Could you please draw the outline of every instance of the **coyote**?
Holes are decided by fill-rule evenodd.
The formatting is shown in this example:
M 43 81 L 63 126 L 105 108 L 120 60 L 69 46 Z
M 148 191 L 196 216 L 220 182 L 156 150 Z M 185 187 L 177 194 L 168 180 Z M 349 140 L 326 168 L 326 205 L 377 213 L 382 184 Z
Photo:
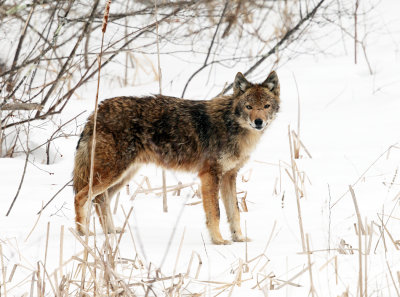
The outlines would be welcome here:
M 277 75 L 273 70 L 262 84 L 252 84 L 239 72 L 235 77 L 232 95 L 218 96 L 210 100 L 189 100 L 161 95 L 145 97 L 117 97 L 105 100 L 99 106 L 98 110 L 92 191 L 95 205 L 104 233 L 121 232 L 113 226 L 109 205 L 111 197 L 128 182 L 143 164 L 153 163 L 167 169 L 187 171 L 197 173 L 201 181 L 201 191 L 207 227 L 214 244 L 230 244 L 221 235 L 219 227 L 220 215 L 218 197 L 220 192 L 224 204 L 233 240 L 237 242 L 248 240 L 242 234 L 240 226 L 240 217 L 236 194 L 236 179 L 238 170 L 245 164 L 266 128 L 275 117 L 279 109 L 280 99 L 280 87 Z M 81 235 L 88 234 L 87 219 L 90 164 L 94 121 L 94 116 L 90 115 L 77 144 L 73 176 L 73 184 L 75 195 L 76 228 Z

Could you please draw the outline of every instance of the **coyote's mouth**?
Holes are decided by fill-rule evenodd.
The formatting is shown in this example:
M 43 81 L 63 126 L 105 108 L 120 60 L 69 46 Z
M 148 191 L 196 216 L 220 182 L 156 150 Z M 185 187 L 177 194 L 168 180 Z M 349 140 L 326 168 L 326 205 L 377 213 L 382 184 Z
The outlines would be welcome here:
M 260 125 L 256 125 L 256 124 L 249 122 L 251 123 L 249 123 L 252 128 L 257 130 L 261 131 L 267 127 L 268 123 L 266 122 L 264 122 L 264 123 Z

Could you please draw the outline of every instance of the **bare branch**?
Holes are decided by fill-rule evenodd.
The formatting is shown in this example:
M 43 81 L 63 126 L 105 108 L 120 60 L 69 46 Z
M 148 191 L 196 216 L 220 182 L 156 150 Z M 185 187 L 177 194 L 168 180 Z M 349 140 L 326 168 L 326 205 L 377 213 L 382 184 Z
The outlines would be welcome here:
M 224 8 L 221 14 L 219 21 L 217 25 L 212 39 L 208 50 L 207 55 L 202 67 L 201 67 L 191 75 L 186 83 L 181 96 L 183 99 L 186 90 L 189 84 L 194 77 L 195 76 L 202 70 L 208 66 L 207 64 L 212 48 L 214 44 L 215 40 L 217 34 L 221 23 L 226 11 L 229 1 L 226 1 L 225 4 Z
M 43 106 L 39 104 L 35 103 L 7 103 L 2 106 L 1 107 L 2 110 L 42 110 Z
M 314 8 L 311 12 L 310 12 L 295 25 L 292 29 L 288 30 L 284 36 L 260 59 L 244 73 L 245 76 L 251 73 L 263 62 L 270 56 L 276 52 L 296 31 L 298 31 L 305 22 L 313 17 L 325 0 L 320 0 L 320 1 Z M 232 83 L 224 90 L 224 94 L 225 94 L 233 87 L 233 83 Z

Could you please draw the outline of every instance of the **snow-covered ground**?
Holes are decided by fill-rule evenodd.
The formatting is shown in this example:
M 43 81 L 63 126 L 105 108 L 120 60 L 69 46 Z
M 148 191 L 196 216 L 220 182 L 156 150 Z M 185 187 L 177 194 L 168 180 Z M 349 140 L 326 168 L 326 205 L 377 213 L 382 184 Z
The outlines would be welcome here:
M 186 273 L 192 253 L 197 253 L 202 262 L 198 279 L 193 278 L 198 261 L 193 261 L 191 277 L 184 280 L 188 287 L 182 294 L 203 293 L 212 297 L 222 291 L 222 296 L 309 296 L 312 276 L 316 296 L 358 296 L 360 268 L 362 262 L 362 286 L 369 296 L 398 296 L 400 263 L 400 211 L 398 205 L 400 197 L 400 132 L 400 34 L 399 4 L 394 1 L 381 1 L 370 16 L 373 26 L 367 40 L 367 56 L 372 68 L 371 75 L 360 47 L 358 65 L 353 62 L 353 47 L 351 39 L 341 40 L 340 33 L 320 39 L 320 48 L 329 48 L 329 54 L 301 55 L 277 68 L 281 86 L 281 110 L 276 120 L 266 133 L 238 180 L 238 190 L 246 192 L 248 212 L 241 212 L 242 227 L 253 241 L 223 246 L 212 245 L 207 233 L 202 205 L 192 189 L 183 189 L 180 196 L 168 194 L 168 213 L 163 213 L 161 196 L 154 193 L 137 195 L 134 200 L 130 199 L 145 175 L 153 188 L 161 186 L 161 170 L 152 166 L 145 167 L 130 183 L 129 190 L 121 191 L 114 222 L 118 227 L 124 224 L 125 214 L 133 207 L 129 222 L 133 237 L 126 231 L 119 246 L 121 258 L 134 259 L 138 255 L 145 267 L 160 268 L 164 275 Z M 5 214 L 18 188 L 25 163 L 24 155 L 0 159 L 0 206 L 1 285 L 5 278 L 8 296 L 19 296 L 30 291 L 32 273 L 43 263 L 50 275 L 72 256 L 82 257 L 83 246 L 68 229 L 74 227 L 73 194 L 70 185 L 62 191 L 38 218 L 37 212 L 60 188 L 70 180 L 77 137 L 57 138 L 51 148 L 51 165 L 45 165 L 45 149 L 39 149 L 32 154 L 19 196 L 9 217 Z M 300 200 L 302 224 L 308 241 L 309 258 L 303 251 L 294 185 L 288 174 L 292 175 L 288 133 L 288 127 L 298 133 L 298 115 L 300 115 L 300 139 L 311 155 L 300 149 L 301 158 L 295 161 L 304 183 L 298 183 L 304 195 Z M 169 57 L 161 60 L 165 83 L 164 94 L 179 96 L 186 79 L 197 67 Z M 65 121 L 86 110 L 72 125 L 69 131 L 77 133 L 94 106 L 95 88 L 80 91 L 80 98 L 74 98 L 63 115 Z M 101 98 L 122 95 L 143 95 L 159 91 L 157 82 L 126 88 L 108 88 L 105 83 L 101 88 Z M 219 68 L 215 86 L 207 95 L 217 94 L 225 82 L 231 82 L 237 72 L 248 68 L 243 64 L 231 69 Z M 196 176 L 168 171 L 167 178 L 168 185 L 197 182 Z M 207 85 L 193 81 L 185 97 L 201 98 Z M 349 185 L 354 189 L 360 217 L 367 234 L 359 236 L 356 231 L 358 220 Z M 78 261 L 71 261 L 62 267 L 63 275 L 75 272 Z M 44 141 L 37 129 L 30 136 L 32 148 Z M 228 239 L 229 229 L 222 210 L 221 232 Z M 250 81 L 262 81 L 270 71 L 266 69 L 258 72 Z M 156 283 L 153 290 L 162 296 L 163 283 Z M 97 240 L 99 247 L 104 241 L 104 235 L 98 234 Z M 60 247 L 61 228 L 64 228 L 63 248 Z M 224 287 L 224 283 L 232 284 L 237 279 L 237 285 Z M 52 291 L 48 284 L 46 291 L 51 297 Z M 306 268 L 312 263 L 311 272 Z M 18 264 L 13 276 L 14 264 Z M 100 229 L 96 220 L 96 231 Z

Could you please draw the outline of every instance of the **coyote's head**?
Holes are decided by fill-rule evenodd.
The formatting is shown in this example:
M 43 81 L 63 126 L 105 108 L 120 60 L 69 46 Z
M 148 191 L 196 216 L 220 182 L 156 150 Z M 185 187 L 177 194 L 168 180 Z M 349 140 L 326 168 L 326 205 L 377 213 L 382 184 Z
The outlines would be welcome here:
M 239 72 L 235 77 L 234 86 L 235 108 L 235 115 L 237 116 L 242 127 L 249 129 L 254 129 L 262 131 L 267 126 L 271 123 L 279 109 L 280 99 L 279 97 L 280 93 L 279 81 L 276 73 L 272 71 L 264 82 L 260 84 L 253 84 L 247 81 L 243 74 Z

